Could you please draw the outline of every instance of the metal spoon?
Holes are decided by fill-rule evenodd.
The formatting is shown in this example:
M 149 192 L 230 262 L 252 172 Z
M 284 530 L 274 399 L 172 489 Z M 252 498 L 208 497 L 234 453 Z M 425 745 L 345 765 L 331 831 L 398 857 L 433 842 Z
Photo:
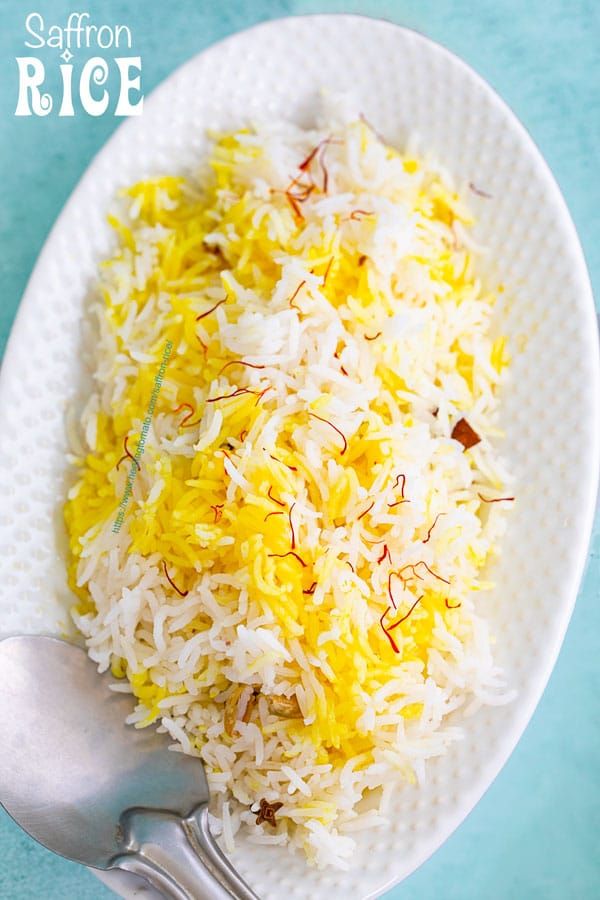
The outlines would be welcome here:
M 109 676 L 99 676 L 84 650 L 60 640 L 40 636 L 10 637 L 0 643 L 0 801 L 15 821 L 34 838 L 53 851 L 71 859 L 99 869 L 121 869 L 142 877 L 164 896 L 176 900 L 258 900 L 218 848 L 209 831 L 207 810 L 209 790 L 201 761 L 169 750 L 167 738 L 151 729 L 134 729 L 123 724 L 132 707 L 130 695 L 108 691 Z

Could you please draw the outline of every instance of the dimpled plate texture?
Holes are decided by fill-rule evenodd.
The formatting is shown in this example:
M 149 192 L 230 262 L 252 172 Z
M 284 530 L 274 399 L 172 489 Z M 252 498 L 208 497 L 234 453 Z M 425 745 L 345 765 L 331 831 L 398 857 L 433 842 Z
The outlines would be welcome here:
M 358 836 L 357 867 L 351 872 L 317 871 L 283 849 L 240 844 L 233 861 L 261 898 L 373 898 L 411 872 L 432 853 L 468 813 L 503 765 L 535 708 L 555 660 L 568 623 L 585 562 L 597 488 L 599 375 L 597 334 L 590 286 L 577 236 L 557 186 L 535 146 L 508 108 L 472 70 L 439 46 L 417 34 L 386 23 L 353 16 L 320 16 L 272 21 L 220 43 L 183 66 L 146 101 L 143 116 L 126 122 L 93 162 L 59 218 L 34 269 L 6 354 L 0 386 L 0 488 L 4 500 L 0 514 L 0 630 L 60 633 L 66 627 L 69 596 L 65 583 L 61 513 L 66 465 L 64 422 L 66 404 L 81 388 L 80 336 L 82 309 L 98 263 L 111 245 L 104 214 L 116 189 L 144 176 L 194 168 L 206 147 L 206 127 L 235 127 L 253 118 L 286 117 L 309 124 L 320 88 L 352 92 L 365 116 L 390 141 L 400 146 L 414 133 L 462 186 L 472 181 L 493 198 L 468 197 L 478 219 L 475 238 L 489 247 L 486 264 L 490 278 L 502 281 L 511 300 L 503 310 L 500 327 L 510 335 L 514 360 L 502 403 L 503 454 L 514 475 L 518 502 L 510 516 L 501 560 L 491 575 L 499 587 L 480 602 L 493 624 L 497 657 L 520 696 L 510 706 L 485 709 L 464 723 L 465 740 L 429 766 L 428 784 L 398 791 L 389 827 Z M 125 895 L 131 891 L 117 874 L 106 881 Z

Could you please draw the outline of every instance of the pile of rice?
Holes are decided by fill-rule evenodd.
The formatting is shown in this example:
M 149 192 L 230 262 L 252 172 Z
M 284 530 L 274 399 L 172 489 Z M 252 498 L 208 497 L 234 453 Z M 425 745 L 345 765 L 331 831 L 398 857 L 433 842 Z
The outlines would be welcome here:
M 121 196 L 115 255 L 102 266 L 95 303 L 94 389 L 83 411 L 81 435 L 73 436 L 75 476 L 65 509 L 71 549 L 70 581 L 78 600 L 73 616 L 100 671 L 111 668 L 119 691 L 130 691 L 138 701 L 129 721 L 139 727 L 154 724 L 171 735 L 175 749 L 203 758 L 212 791 L 213 826 L 229 851 L 240 827 L 253 842 L 301 847 L 314 865 L 350 866 L 354 831 L 384 823 L 391 797 L 405 783 L 424 780 L 426 759 L 442 754 L 462 734 L 447 715 L 507 700 L 501 673 L 493 662 L 487 625 L 476 613 L 478 592 L 490 587 L 478 576 L 501 536 L 506 502 L 488 503 L 503 496 L 506 477 L 492 445 L 498 388 L 507 360 L 505 341 L 489 335 L 496 297 L 474 275 L 469 213 L 445 175 L 430 162 L 388 147 L 363 119 L 328 115 L 327 128 L 308 132 L 286 124 L 213 136 L 210 162 L 195 180 L 167 176 L 134 185 Z M 468 449 L 451 436 L 461 418 L 481 441 Z M 270 822 L 258 815 L 260 800 L 280 804 Z

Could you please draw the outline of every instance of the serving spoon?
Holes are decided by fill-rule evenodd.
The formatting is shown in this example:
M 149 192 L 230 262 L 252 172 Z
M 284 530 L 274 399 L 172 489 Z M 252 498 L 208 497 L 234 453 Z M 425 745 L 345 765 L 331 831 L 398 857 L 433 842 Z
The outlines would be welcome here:
M 208 823 L 209 790 L 203 766 L 198 759 L 168 750 L 168 738 L 152 729 L 135 729 L 124 724 L 132 708 L 131 695 L 108 690 L 109 674 L 101 677 L 83 649 L 55 638 L 39 636 L 17 636 L 0 641 L 0 801 L 12 818 L 37 841 L 60 855 L 98 869 L 120 869 L 143 878 L 160 896 L 179 900 L 259 900 L 234 869 L 212 838 Z

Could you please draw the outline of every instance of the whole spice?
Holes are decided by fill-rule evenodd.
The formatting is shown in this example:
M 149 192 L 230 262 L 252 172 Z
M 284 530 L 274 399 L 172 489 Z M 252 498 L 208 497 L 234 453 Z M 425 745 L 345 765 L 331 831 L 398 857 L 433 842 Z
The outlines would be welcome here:
M 261 825 L 264 821 L 275 828 L 277 826 L 276 817 L 276 813 L 283 807 L 283 803 L 279 802 L 268 803 L 264 798 L 260 800 L 260 807 L 258 811 L 254 813 L 257 817 L 256 824 Z
M 232 736 L 236 722 L 240 721 L 244 722 L 248 722 L 254 705 L 255 705 L 257 692 L 252 686 L 244 684 L 237 684 L 227 699 L 225 704 L 224 721 L 224 730 L 230 736 Z
M 270 696 L 268 700 L 269 711 L 274 715 L 280 716 L 286 718 L 302 718 L 302 714 L 297 700 L 295 696 L 290 697 L 282 696 Z
M 456 422 L 453 428 L 451 435 L 452 439 L 456 440 L 462 444 L 464 449 L 467 450 L 476 445 L 481 441 L 480 437 L 463 417 Z

